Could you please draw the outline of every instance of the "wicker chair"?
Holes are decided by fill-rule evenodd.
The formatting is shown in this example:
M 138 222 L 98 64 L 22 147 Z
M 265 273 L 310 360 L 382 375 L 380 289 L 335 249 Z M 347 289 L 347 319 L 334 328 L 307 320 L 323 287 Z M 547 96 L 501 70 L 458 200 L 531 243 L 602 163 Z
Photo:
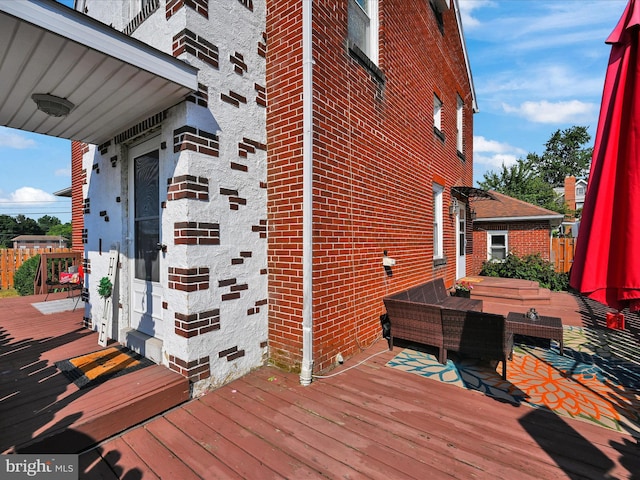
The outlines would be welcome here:
M 511 358 L 513 347 L 513 334 L 505 330 L 505 316 L 472 311 L 463 311 L 448 309 L 442 309 L 443 341 L 443 359 L 442 363 L 446 363 L 447 351 L 451 350 L 471 357 L 503 361 L 502 378 L 506 380 L 507 370 L 507 358 Z
M 483 304 L 482 300 L 456 297 L 452 297 L 447 291 L 442 278 L 438 278 L 431 281 L 410 288 L 387 297 L 386 298 L 408 301 L 454 309 L 482 311 Z
M 405 340 L 436 347 L 439 351 L 438 358 L 443 364 L 442 358 L 446 358 L 446 353 L 443 348 L 443 335 L 441 315 L 441 307 L 418 302 L 386 297 L 384 301 L 391 324 L 389 343 L 389 349 L 393 350 L 394 338 Z

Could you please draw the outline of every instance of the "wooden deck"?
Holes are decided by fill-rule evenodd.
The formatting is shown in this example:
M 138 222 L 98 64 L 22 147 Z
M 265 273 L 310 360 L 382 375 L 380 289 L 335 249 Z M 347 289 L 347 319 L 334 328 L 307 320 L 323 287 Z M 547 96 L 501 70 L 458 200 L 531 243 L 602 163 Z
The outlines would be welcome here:
M 300 386 L 298 376 L 266 366 L 198 399 L 191 400 L 84 451 L 80 456 L 80 478 L 204 479 L 333 478 L 417 478 L 624 479 L 640 479 L 640 445 L 635 437 L 531 408 L 502 403 L 484 395 L 385 367 L 396 352 L 389 352 L 383 339 L 324 378 L 316 378 L 309 387 Z M 4 448 L 15 443 L 17 422 L 31 430 L 26 437 L 32 442 L 42 438 L 46 431 L 68 428 L 70 439 L 89 436 L 72 422 L 89 414 L 101 397 L 117 397 L 108 388 L 120 390 L 144 369 L 112 380 L 92 390 L 93 398 L 64 384 L 50 362 L 95 349 L 95 335 L 79 327 L 82 314 L 77 314 L 75 328 L 63 328 L 68 315 L 41 315 L 21 299 L 0 301 L 2 395 L 0 399 L 0 436 Z M 563 293 L 541 312 L 545 315 L 561 312 L 565 325 L 604 326 L 604 310 Z M 640 322 L 636 314 L 627 319 L 627 329 L 640 336 Z M 519 308 L 485 303 L 485 311 Z M 22 351 L 21 374 L 12 371 L 19 365 L 12 359 Z M 119 416 L 129 418 L 129 411 L 125 407 Z M 31 424 L 28 419 L 35 411 L 37 417 Z
M 387 349 L 386 342 L 380 341 L 356 358 L 350 359 L 329 378 L 318 378 L 308 387 L 301 386 L 297 375 L 286 373 L 272 367 L 263 367 L 228 385 L 185 404 L 83 454 L 79 459 L 84 478 L 128 478 L 233 479 L 307 478 L 434 479 L 444 478 L 595 479 L 637 479 L 640 471 L 640 451 L 637 438 L 539 410 L 502 403 L 483 395 L 385 367 L 394 354 Z M 544 314 L 564 312 L 567 324 L 594 326 L 604 322 L 604 312 L 567 294 L 557 295 Z M 638 336 L 640 323 L 636 314 L 627 325 Z M 484 310 L 501 309 L 505 304 L 487 304 Z
M 0 452 L 36 452 L 59 453 L 78 452 L 134 425 L 165 411 L 189 399 L 189 387 L 186 379 L 162 366 L 155 365 L 111 379 L 93 388 L 79 389 L 65 378 L 55 366 L 55 362 L 98 350 L 97 334 L 83 327 L 83 309 L 47 314 L 42 313 L 31 304 L 44 301 L 45 295 L 36 295 L 28 297 L 0 299 Z M 64 294 L 51 294 L 47 303 L 64 298 Z

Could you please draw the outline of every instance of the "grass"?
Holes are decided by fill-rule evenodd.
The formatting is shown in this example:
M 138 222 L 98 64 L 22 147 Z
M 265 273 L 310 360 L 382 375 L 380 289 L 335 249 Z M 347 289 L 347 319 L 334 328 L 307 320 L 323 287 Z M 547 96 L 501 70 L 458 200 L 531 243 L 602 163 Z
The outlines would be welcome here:
M 6 298 L 15 297 L 19 296 L 17 291 L 15 289 L 11 288 L 12 289 L 0 289 L 0 298 Z

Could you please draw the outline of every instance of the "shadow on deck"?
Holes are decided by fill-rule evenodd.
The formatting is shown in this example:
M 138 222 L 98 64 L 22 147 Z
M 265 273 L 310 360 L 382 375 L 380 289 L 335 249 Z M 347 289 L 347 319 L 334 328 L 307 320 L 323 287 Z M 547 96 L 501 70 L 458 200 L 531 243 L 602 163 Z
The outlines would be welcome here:
M 187 379 L 159 365 L 150 366 L 109 380 L 96 386 L 80 389 L 68 380 L 55 366 L 56 362 L 102 349 L 97 342 L 97 333 L 83 327 L 83 309 L 44 314 L 32 305 L 45 299 L 45 295 L 0 299 L 0 453 L 76 453 L 169 409 L 189 399 L 189 387 Z M 64 295 L 51 294 L 47 303 L 64 300 Z

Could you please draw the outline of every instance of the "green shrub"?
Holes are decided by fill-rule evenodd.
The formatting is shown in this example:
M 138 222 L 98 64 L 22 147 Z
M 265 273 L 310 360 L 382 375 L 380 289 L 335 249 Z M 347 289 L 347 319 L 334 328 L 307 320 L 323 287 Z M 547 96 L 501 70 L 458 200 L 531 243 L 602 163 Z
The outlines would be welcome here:
M 34 283 L 35 277 L 40 261 L 40 255 L 36 255 L 26 260 L 26 261 L 19 267 L 14 275 L 14 287 L 20 296 L 34 295 Z
M 509 253 L 504 262 L 488 261 L 484 262 L 480 275 L 495 277 L 522 279 L 534 281 L 538 282 L 541 287 L 556 291 L 567 290 L 569 285 L 569 278 L 567 273 L 560 273 L 556 272 L 552 263 L 544 260 L 539 254 L 533 254 L 522 257 Z

